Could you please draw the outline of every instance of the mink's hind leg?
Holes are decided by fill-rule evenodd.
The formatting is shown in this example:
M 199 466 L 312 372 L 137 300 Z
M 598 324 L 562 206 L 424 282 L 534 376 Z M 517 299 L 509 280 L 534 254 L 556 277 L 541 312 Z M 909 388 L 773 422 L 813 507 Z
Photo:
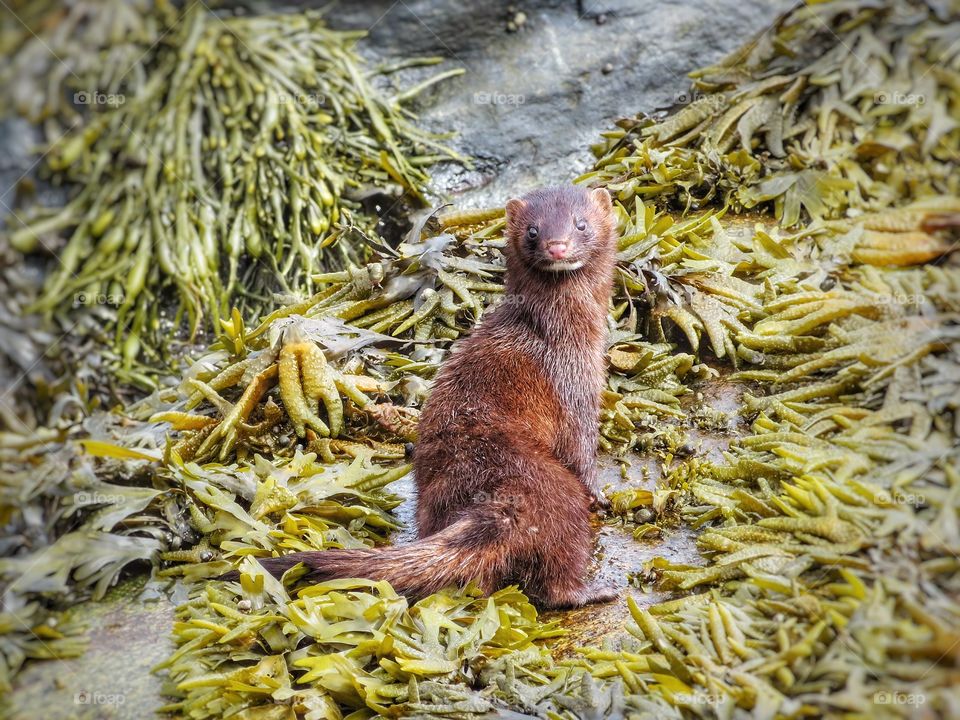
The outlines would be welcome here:
M 545 609 L 575 608 L 591 604 L 608 602 L 618 599 L 620 594 L 619 589 L 611 585 L 594 584 L 588 585 L 581 583 L 578 588 L 547 588 L 547 598 L 541 603 Z
M 550 492 L 531 496 L 540 500 L 528 509 L 529 513 L 522 524 L 524 539 L 523 560 L 514 570 L 525 590 L 544 608 L 579 607 L 590 603 L 607 601 L 618 597 L 619 591 L 615 588 L 598 585 L 587 585 L 584 581 L 593 550 L 594 534 L 590 524 L 590 496 L 578 478 L 559 463 L 551 462 L 541 470 L 550 476 Z
M 593 534 L 588 530 L 581 538 L 567 537 L 557 543 L 552 551 L 544 554 L 542 560 L 545 571 L 538 594 L 539 604 L 545 609 L 575 608 L 594 603 L 611 601 L 619 597 L 619 590 L 615 587 L 595 582 L 591 584 L 585 583 L 585 577 L 593 547 Z M 573 546 L 584 551 L 575 553 L 571 552 Z M 563 542 L 569 543 L 565 548 L 561 543 Z

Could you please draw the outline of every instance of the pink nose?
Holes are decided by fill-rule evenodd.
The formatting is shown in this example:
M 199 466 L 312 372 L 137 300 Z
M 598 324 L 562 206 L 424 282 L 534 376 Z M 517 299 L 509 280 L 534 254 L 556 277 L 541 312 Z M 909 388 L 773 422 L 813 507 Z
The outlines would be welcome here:
M 568 248 L 567 243 L 550 243 L 547 247 L 547 251 L 551 258 L 555 260 L 559 260 L 565 258 L 568 253 Z

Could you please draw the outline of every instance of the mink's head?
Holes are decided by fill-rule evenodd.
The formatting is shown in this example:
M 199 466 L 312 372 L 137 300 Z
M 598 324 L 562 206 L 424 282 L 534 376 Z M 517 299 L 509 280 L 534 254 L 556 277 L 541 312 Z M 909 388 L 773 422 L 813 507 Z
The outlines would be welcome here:
M 508 249 L 516 266 L 530 268 L 544 272 L 561 274 L 570 273 L 602 261 L 611 262 L 616 241 L 615 224 L 610 194 L 601 188 L 591 190 L 575 186 L 557 186 L 535 190 L 518 199 L 510 199 L 506 205 Z

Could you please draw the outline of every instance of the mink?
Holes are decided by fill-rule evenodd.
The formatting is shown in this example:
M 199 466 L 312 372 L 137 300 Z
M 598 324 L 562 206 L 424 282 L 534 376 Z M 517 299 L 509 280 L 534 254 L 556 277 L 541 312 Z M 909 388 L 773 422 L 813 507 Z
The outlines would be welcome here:
M 468 336 L 457 342 L 439 373 L 421 415 L 413 460 L 416 488 L 418 540 L 405 546 L 295 553 L 259 561 L 277 577 L 298 563 L 305 564 L 309 581 L 355 576 L 389 581 L 399 593 L 418 599 L 453 584 L 476 583 L 486 593 L 517 583 L 541 608 L 572 607 L 615 598 L 616 590 L 584 583 L 592 551 L 591 504 L 602 499 L 595 473 L 599 418 L 599 400 L 605 377 L 606 320 L 615 263 L 616 234 L 611 198 L 606 190 L 567 186 L 539 189 L 506 203 L 506 289 L 502 301 Z

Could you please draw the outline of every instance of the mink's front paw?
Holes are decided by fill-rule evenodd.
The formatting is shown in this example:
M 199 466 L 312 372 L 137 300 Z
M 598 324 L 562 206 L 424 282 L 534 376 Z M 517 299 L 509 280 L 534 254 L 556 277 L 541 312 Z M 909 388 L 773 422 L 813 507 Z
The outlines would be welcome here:
M 592 511 L 602 512 L 608 510 L 610 506 L 610 500 L 600 491 L 591 493 L 591 503 L 590 507 Z
M 610 500 L 604 495 L 601 484 L 597 476 L 596 469 L 592 467 L 580 476 L 581 483 L 587 491 L 590 498 L 590 509 L 593 511 L 601 511 L 610 508 Z

